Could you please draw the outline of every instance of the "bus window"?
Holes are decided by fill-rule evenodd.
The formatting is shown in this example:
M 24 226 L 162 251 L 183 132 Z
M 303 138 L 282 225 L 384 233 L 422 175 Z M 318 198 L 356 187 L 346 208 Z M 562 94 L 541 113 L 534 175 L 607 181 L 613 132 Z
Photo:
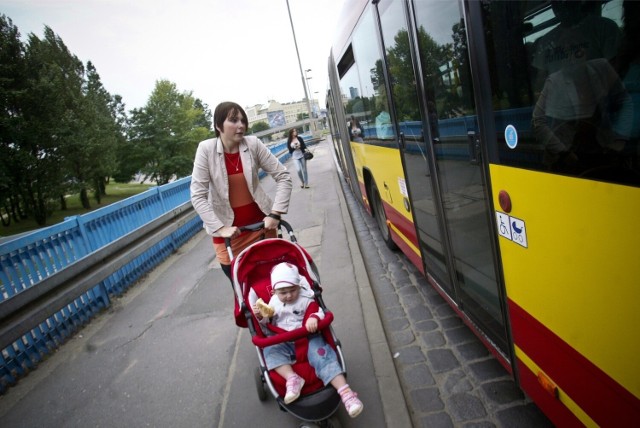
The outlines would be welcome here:
M 369 9 L 354 32 L 352 44 L 343 57 L 353 55 L 353 62 L 341 61 L 340 64 L 345 64 L 345 69 L 340 69 L 340 88 L 347 119 L 353 117 L 358 120 L 364 131 L 364 141 L 371 139 L 389 139 L 394 140 L 395 134 L 391 121 L 382 66 L 382 62 L 377 44 L 371 42 L 371 35 L 376 33 L 373 18 Z
M 484 4 L 484 18 L 489 47 L 488 53 L 497 133 L 499 163 L 583 178 L 635 185 L 640 185 L 639 151 L 640 121 L 640 56 L 633 26 L 638 23 L 637 4 L 614 0 L 609 2 L 532 1 L 514 2 L 493 2 Z M 518 136 L 508 141 L 504 134 L 509 124 Z

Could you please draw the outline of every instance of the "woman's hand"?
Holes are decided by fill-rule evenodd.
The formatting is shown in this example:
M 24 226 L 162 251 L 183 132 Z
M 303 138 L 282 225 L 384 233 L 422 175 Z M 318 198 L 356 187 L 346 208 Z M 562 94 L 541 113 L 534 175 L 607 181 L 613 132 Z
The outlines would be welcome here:
M 314 333 L 317 331 L 318 327 L 318 320 L 314 317 L 312 316 L 307 319 L 305 326 L 308 332 L 310 333 Z
M 268 216 L 267 216 L 263 219 L 264 223 L 264 228 L 267 230 L 276 230 L 279 224 L 279 220 L 273 218 Z
M 232 239 L 235 238 L 240 235 L 240 231 L 238 227 L 232 226 L 224 226 L 222 227 L 216 231 L 216 233 L 219 237 Z

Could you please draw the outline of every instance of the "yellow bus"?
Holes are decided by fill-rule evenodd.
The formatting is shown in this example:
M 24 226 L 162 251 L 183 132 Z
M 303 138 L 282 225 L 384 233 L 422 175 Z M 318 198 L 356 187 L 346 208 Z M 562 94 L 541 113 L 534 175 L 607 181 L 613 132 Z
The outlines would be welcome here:
M 387 245 L 403 252 L 506 368 L 529 397 L 559 426 L 631 426 L 640 422 L 640 259 L 638 250 L 640 239 L 640 43 L 640 1 L 564 1 L 346 0 L 329 56 L 327 103 L 336 159 L 354 194 L 376 220 Z

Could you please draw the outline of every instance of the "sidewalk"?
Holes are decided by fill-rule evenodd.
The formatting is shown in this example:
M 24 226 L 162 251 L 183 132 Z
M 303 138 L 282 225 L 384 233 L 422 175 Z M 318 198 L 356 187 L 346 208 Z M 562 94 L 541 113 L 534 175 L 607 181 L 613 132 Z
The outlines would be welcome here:
M 374 393 L 360 389 L 365 379 L 371 378 L 370 386 L 380 397 L 384 421 L 368 419 L 367 411 L 372 411 L 366 400 L 363 414 L 348 424 L 353 426 L 384 427 L 411 427 L 412 423 L 386 337 L 353 225 L 333 157 L 333 148 L 329 139 L 327 138 L 309 148 L 315 155 L 314 159 L 308 162 L 310 189 L 300 189 L 298 176 L 291 162 L 285 163 L 291 172 L 294 183 L 290 209 L 285 218 L 292 224 L 301 244 L 309 253 L 320 269 L 321 282 L 324 288 L 323 295 L 329 308 L 336 313 L 336 326 L 338 337 L 343 343 L 348 374 L 361 396 Z M 363 342 L 369 349 L 354 352 L 353 348 L 361 341 L 357 331 L 361 322 L 367 337 Z M 361 369 L 362 355 L 370 354 L 373 366 L 373 373 Z M 345 294 L 352 283 L 356 285 L 354 299 Z M 334 288 L 348 280 L 343 291 Z M 349 308 L 355 301 L 359 304 L 359 308 Z M 358 355 L 358 358 L 350 358 L 349 354 Z M 320 214 L 324 218 L 315 218 Z

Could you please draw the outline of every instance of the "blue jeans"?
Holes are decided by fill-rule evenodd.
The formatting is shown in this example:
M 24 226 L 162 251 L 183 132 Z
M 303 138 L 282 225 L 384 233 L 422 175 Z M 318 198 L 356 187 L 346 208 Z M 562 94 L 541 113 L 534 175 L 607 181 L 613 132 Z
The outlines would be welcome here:
M 298 176 L 300 180 L 302 185 L 308 185 L 308 177 L 306 163 L 306 159 L 305 160 L 304 157 L 297 159 L 293 159 L 294 164 L 296 168 Z
M 310 365 L 315 369 L 317 377 L 326 385 L 334 378 L 338 375 L 343 373 L 342 368 L 338 362 L 337 356 L 332 347 L 327 344 L 321 334 L 312 334 L 309 338 L 307 357 Z M 271 370 L 283 365 L 290 365 L 295 363 L 295 350 L 293 342 L 285 342 L 264 348 L 263 352 L 268 370 Z

